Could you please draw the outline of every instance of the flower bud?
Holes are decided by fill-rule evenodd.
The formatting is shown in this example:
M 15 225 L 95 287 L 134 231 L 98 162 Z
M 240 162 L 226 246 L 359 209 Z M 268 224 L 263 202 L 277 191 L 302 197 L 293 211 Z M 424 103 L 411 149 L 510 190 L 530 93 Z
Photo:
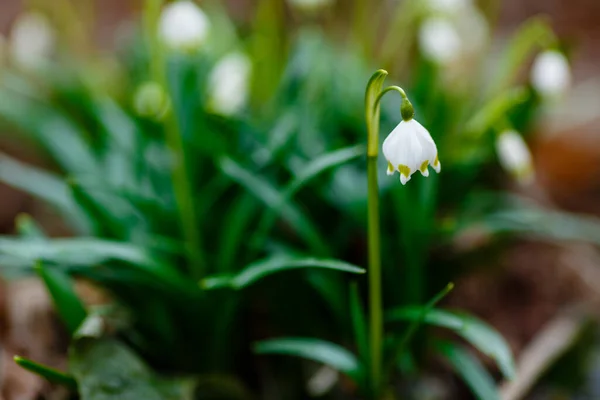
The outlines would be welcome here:
M 155 82 L 150 81 L 144 83 L 138 87 L 134 95 L 134 108 L 137 114 L 144 117 L 160 120 L 165 115 L 168 110 L 170 102 L 166 93 L 162 86 Z
M 210 23 L 204 12 L 191 0 L 179 0 L 165 6 L 161 14 L 159 24 L 159 36 L 163 42 L 169 49 L 181 51 L 193 51 L 200 47 L 205 41 L 209 33 Z
M 406 97 L 402 99 L 401 106 L 401 115 L 403 120 L 406 121 L 410 121 L 414 116 L 414 109 L 411 102 Z

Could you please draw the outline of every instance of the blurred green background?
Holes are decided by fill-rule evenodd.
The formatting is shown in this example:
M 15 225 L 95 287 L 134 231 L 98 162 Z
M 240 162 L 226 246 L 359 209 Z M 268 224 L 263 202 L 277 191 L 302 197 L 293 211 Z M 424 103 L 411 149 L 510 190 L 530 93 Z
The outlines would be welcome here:
M 0 237 L 1 395 L 7 399 L 62 398 L 300 399 L 309 398 L 509 399 L 600 398 L 597 324 L 600 284 L 600 154 L 599 111 L 600 5 L 595 1 L 477 1 L 441 0 L 296 2 L 292 1 L 200 1 L 169 29 L 179 36 L 188 18 L 193 20 L 192 36 L 202 21 L 189 16 L 200 11 L 207 22 L 207 35 L 178 47 L 164 39 L 164 10 L 176 1 L 3 1 L 0 8 Z M 381 67 L 389 71 L 388 84 L 403 86 L 415 107 L 417 117 L 436 141 L 443 172 L 425 178 L 417 175 L 405 186 L 385 174 L 385 159 L 379 158 L 385 339 L 385 381 L 379 394 L 366 374 L 371 361 L 367 349 L 367 188 L 364 95 L 369 76 Z M 540 56 L 550 50 L 565 55 L 568 82 L 559 93 L 546 94 L 534 74 Z M 391 95 L 382 101 L 381 140 L 400 122 L 400 99 Z M 500 143 L 505 132 L 515 132 L 518 148 L 502 152 Z M 428 302 L 451 281 L 456 287 L 437 305 Z M 521 151 L 528 155 L 514 168 L 504 160 Z M 561 70 L 542 72 L 558 83 Z

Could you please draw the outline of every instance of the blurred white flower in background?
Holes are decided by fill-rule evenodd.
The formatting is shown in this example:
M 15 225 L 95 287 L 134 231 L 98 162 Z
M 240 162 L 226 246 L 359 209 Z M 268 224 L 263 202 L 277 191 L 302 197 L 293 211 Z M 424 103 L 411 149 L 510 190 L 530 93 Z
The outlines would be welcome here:
M 429 15 L 422 23 L 419 32 L 419 44 L 424 56 L 437 64 L 445 66 L 461 58 L 481 52 L 488 40 L 489 30 L 487 21 L 480 11 L 471 0 L 429 0 L 427 3 Z
M 456 13 L 463 11 L 467 8 L 472 7 L 472 2 L 469 0 L 429 0 L 428 5 L 431 11 L 447 14 L 451 14 Z
M 194 50 L 201 46 L 205 41 L 209 33 L 210 27 L 210 21 L 204 12 L 191 0 L 181 0 L 169 4 L 164 7 L 161 14 L 159 24 L 159 36 L 165 45 L 170 49 L 187 51 Z
M 299 11 L 307 13 L 313 13 L 319 11 L 332 5 L 335 0 L 287 0 L 291 7 Z
M 238 112 L 246 105 L 248 97 L 251 68 L 251 62 L 247 55 L 240 52 L 234 52 L 222 58 L 213 69 L 209 78 L 209 107 L 214 111 L 222 115 L 232 115 Z
M 531 81 L 533 88 L 543 96 L 549 98 L 554 98 L 561 97 L 567 90 L 571 83 L 571 73 L 569 63 L 565 56 L 561 52 L 554 50 L 548 50 L 539 54 L 534 61 L 531 71 Z
M 141 116 L 158 120 L 162 119 L 168 111 L 170 104 L 170 102 L 167 94 L 161 85 L 151 80 L 140 85 L 135 91 L 133 101 L 134 108 L 137 114 Z
M 438 64 L 444 65 L 451 62 L 461 55 L 462 48 L 461 41 L 455 28 L 447 19 L 438 17 L 432 17 L 425 20 L 421 25 L 419 32 L 419 44 L 424 56 L 428 59 Z
M 418 122 L 411 118 L 410 119 L 401 121 L 385 140 L 382 147 L 384 155 L 388 162 L 387 174 L 391 175 L 397 170 L 400 174 L 400 180 L 403 185 L 411 179 L 412 174 L 419 170 L 424 177 L 429 176 L 428 166 L 431 165 L 438 174 L 441 169 L 436 145 L 428 131 Z
M 527 145 L 521 135 L 517 132 L 513 130 L 508 130 L 503 132 L 497 137 L 496 144 L 496 149 L 498 158 L 501 165 L 505 170 L 517 179 L 520 183 L 525 184 L 530 183 L 534 177 L 534 171 L 531 154 Z
M 57 40 L 55 31 L 46 16 L 37 12 L 31 12 L 20 15 L 14 23 L 10 35 L 9 49 L 10 53 L 10 57 L 16 66 L 27 69 L 34 69 L 45 63 L 51 56 L 55 50 Z

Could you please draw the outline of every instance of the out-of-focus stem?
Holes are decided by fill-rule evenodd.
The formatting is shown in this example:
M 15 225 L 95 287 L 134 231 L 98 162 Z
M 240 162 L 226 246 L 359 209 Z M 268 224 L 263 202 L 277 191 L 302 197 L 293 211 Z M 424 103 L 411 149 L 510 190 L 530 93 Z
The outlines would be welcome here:
M 201 248 L 201 236 L 197 225 L 198 221 L 193 200 L 193 193 L 186 163 L 185 149 L 177 117 L 171 109 L 165 119 L 165 137 L 167 145 L 173 156 L 172 174 L 173 188 L 175 195 L 179 216 L 179 220 L 183 235 L 188 259 L 188 270 L 191 277 L 197 281 L 204 276 L 204 263 Z M 146 33 L 146 41 L 151 55 L 150 72 L 152 79 L 163 86 L 168 94 L 168 86 L 165 55 L 162 45 L 157 35 L 158 21 L 163 0 L 146 0 L 144 15 L 144 25 Z

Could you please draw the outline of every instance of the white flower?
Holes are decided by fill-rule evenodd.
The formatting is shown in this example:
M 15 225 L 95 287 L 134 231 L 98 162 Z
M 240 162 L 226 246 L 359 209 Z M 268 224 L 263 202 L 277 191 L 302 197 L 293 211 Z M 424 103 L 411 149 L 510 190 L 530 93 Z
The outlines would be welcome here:
M 16 21 L 15 21 L 11 31 L 10 42 L 10 55 L 15 64 L 20 67 L 28 69 L 33 69 L 38 67 L 50 58 L 56 47 L 56 36 L 55 31 L 46 17 L 42 14 L 35 12 L 20 15 Z
M 209 78 L 209 105 L 211 109 L 223 115 L 231 115 L 240 111 L 245 105 L 247 101 L 249 88 L 249 81 L 251 69 L 251 63 L 248 57 L 242 53 L 236 52 L 228 55 L 218 62 L 212 71 Z
M 450 14 L 457 13 L 463 10 L 472 6 L 471 0 L 428 0 L 428 6 L 432 11 L 446 14 Z
M 549 50 L 543 52 L 537 56 L 531 70 L 531 82 L 534 88 L 542 95 L 551 98 L 558 97 L 564 93 L 570 85 L 571 81 L 571 74 L 569 64 L 565 56 L 560 52 L 553 50 Z
M 496 141 L 496 149 L 499 161 L 502 167 L 508 172 L 518 179 L 522 183 L 528 183 L 533 179 L 534 173 L 531 154 L 527 145 L 520 134 L 513 130 L 508 130 L 500 134 Z
M 439 17 L 430 17 L 421 24 L 419 31 L 419 44 L 424 56 L 428 59 L 438 64 L 443 65 L 450 63 L 460 56 L 462 51 L 462 42 L 457 31 L 454 27 L 447 19 Z
M 209 33 L 210 23 L 204 12 L 191 0 L 182 0 L 171 3 L 164 7 L 160 17 L 159 26 L 159 36 L 168 48 L 178 50 L 193 50 L 199 47 L 206 39 Z
M 305 12 L 311 13 L 330 6 L 334 3 L 334 0 L 288 0 L 288 2 L 291 6 L 300 11 Z
M 383 143 L 383 153 L 388 162 L 387 174 L 391 175 L 397 170 L 400 174 L 400 180 L 403 185 L 411 179 L 411 175 L 418 170 L 425 177 L 429 176 L 428 165 L 432 166 L 436 172 L 440 172 L 441 168 L 435 143 L 429 133 L 420 123 L 413 119 L 401 121 L 388 136 Z

